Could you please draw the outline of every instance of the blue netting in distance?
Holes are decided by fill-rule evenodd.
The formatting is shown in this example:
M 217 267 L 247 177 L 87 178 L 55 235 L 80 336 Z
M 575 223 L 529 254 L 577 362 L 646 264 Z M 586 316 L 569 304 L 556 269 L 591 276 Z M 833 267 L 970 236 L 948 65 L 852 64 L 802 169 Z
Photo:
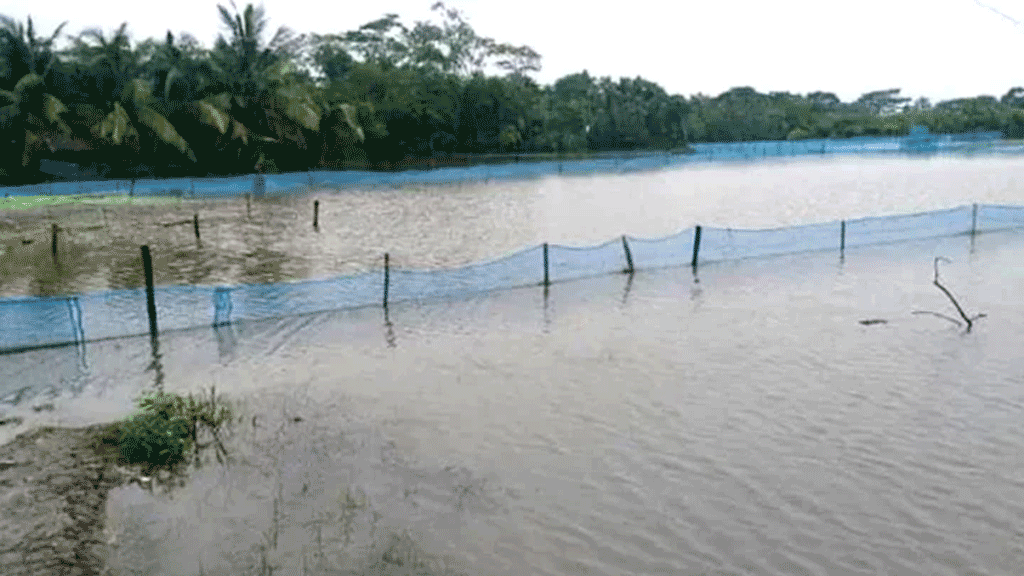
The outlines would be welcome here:
M 21 196 L 33 196 L 46 195 L 50 194 L 50 187 L 46 184 L 39 184 L 35 185 L 26 185 L 14 187 L 8 187 L 4 188 L 5 196 L 10 196 L 14 197 Z
M 847 221 L 846 228 L 846 247 L 875 244 L 882 244 L 907 240 L 912 240 L 955 235 L 969 232 L 971 227 L 972 209 L 970 205 L 939 211 L 906 215 L 898 215 L 879 217 L 871 217 Z
M 383 286 L 383 271 L 348 277 L 277 284 L 246 284 L 229 287 L 214 295 L 222 301 L 217 312 L 217 319 L 231 321 L 264 319 L 373 305 L 378 305 L 382 302 Z M 230 306 L 230 315 L 222 313 L 224 306 Z M 225 292 L 229 295 L 226 299 Z
M 1024 207 L 1018 206 L 979 205 L 977 216 L 976 231 L 990 231 L 1010 229 L 1013 228 L 1024 227 Z
M 304 192 L 308 189 L 310 182 L 309 178 L 306 172 L 295 172 L 293 173 L 277 174 L 265 176 L 266 190 L 269 193 L 298 192 Z
M 253 176 L 237 176 L 225 178 L 195 178 L 195 192 L 197 196 L 202 197 L 225 196 L 239 196 L 252 191 L 253 185 Z
M 72 343 L 84 341 L 80 303 L 76 297 L 26 297 L 0 300 L 0 352 L 23 348 Z
M 766 230 L 741 230 L 714 228 L 702 228 L 701 244 L 698 263 L 755 257 L 829 249 L 838 250 L 840 246 L 841 229 L 839 222 L 833 223 L 796 226 L 785 228 Z
M 552 282 L 557 281 L 601 275 L 623 271 L 628 267 L 621 239 L 617 239 L 592 247 L 582 247 L 578 248 L 553 245 L 549 245 L 549 278 Z
M 183 195 L 191 192 L 193 181 L 189 178 L 168 178 L 167 179 L 136 181 L 134 189 L 134 194 L 142 196 Z
M 664 267 L 677 266 L 691 263 L 692 257 L 694 234 L 694 229 L 690 228 L 667 238 L 657 239 L 640 239 L 627 236 L 627 241 L 636 270 Z
M 388 302 L 439 299 L 499 289 L 536 285 L 543 283 L 543 262 L 542 247 L 534 247 L 496 261 L 471 265 L 456 269 L 429 271 L 403 270 L 390 270 Z

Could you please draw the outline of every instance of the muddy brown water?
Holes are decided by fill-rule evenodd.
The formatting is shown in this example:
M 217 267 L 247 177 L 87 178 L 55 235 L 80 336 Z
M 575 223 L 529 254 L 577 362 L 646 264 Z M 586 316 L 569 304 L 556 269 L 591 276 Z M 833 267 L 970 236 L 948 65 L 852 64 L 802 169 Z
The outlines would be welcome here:
M 819 253 L 709 265 L 698 270 L 661 270 L 553 285 L 547 297 L 540 289 L 515 290 L 431 305 L 396 305 L 385 320 L 379 310 L 349 311 L 161 335 L 158 358 L 146 338 L 89 343 L 84 350 L 36 351 L 0 360 L 0 378 L 53 387 L 53 393 L 3 406 L 2 418 L 23 420 L 0 428 L 0 443 L 40 426 L 81 427 L 125 416 L 133 398 L 160 377 L 169 391 L 189 392 L 213 384 L 251 419 L 230 441 L 233 463 L 193 468 L 186 485 L 163 493 L 123 484 L 108 491 L 98 552 L 110 574 L 360 574 L 368 573 L 579 574 L 1014 574 L 1024 561 L 1024 490 L 1019 477 L 1023 448 L 1019 301 L 1024 289 L 1020 234 L 1011 232 L 856 249 L 839 256 Z M 291 256 L 278 268 L 305 278 L 374 266 L 384 244 L 411 266 L 457 265 L 545 241 L 587 245 L 622 233 L 658 237 L 694 223 L 762 227 L 883 213 L 901 213 L 981 202 L 1020 204 L 1016 159 L 937 159 L 916 161 L 860 158 L 829 164 L 813 161 L 696 169 L 618 177 L 491 184 L 496 188 L 415 190 L 321 196 L 321 219 L 328 204 L 367 202 L 347 230 L 377 239 L 362 259 L 330 232 L 267 226 L 263 246 Z M 125 244 L 146 240 L 163 251 L 196 249 L 190 226 L 161 226 L 192 214 L 184 207 L 152 214 L 156 239 L 141 225 L 124 227 Z M 932 283 L 932 258 L 949 256 L 942 278 L 969 311 L 989 314 L 968 334 L 948 320 L 911 313 L 925 309 L 956 315 Z M 118 264 L 49 288 L 56 291 L 133 286 L 135 265 L 126 255 L 118 286 Z M 242 281 L 266 273 L 241 266 L 208 274 L 207 282 Z M 163 284 L 178 282 L 203 261 L 183 256 L 179 268 L 162 263 Z M 264 214 L 271 224 L 293 207 L 296 222 L 313 198 L 295 198 Z M 513 208 L 441 215 L 475 203 L 508 203 Z M 38 215 L 43 252 L 30 268 L 49 258 L 45 215 Z M 221 229 L 223 247 L 255 239 Z M 245 201 L 211 207 L 234 219 Z M 295 238 L 315 234 L 323 243 L 311 247 Z M 302 251 L 324 250 L 322 257 L 303 259 Z M 461 219 L 472 233 L 448 229 Z
M 0 296 L 69 294 L 144 285 L 139 245 L 149 244 L 153 257 L 155 282 L 159 285 L 188 284 L 206 285 L 275 282 L 353 274 L 381 268 L 386 251 L 394 268 L 446 268 L 495 259 L 545 242 L 575 246 L 597 245 L 625 234 L 646 238 L 667 236 L 695 224 L 736 228 L 765 228 L 950 208 L 969 203 L 1017 204 L 1023 199 L 1015 176 L 1024 166 L 1020 156 L 903 158 L 882 156 L 773 159 L 752 163 L 690 165 L 666 171 L 411 187 L 400 189 L 315 190 L 258 199 L 182 200 L 168 205 L 73 206 L 0 212 Z M 60 226 L 56 262 L 51 253 L 52 224 Z M 319 230 L 313 228 L 313 201 L 319 201 Z M 200 241 L 196 242 L 192 220 L 199 213 Z

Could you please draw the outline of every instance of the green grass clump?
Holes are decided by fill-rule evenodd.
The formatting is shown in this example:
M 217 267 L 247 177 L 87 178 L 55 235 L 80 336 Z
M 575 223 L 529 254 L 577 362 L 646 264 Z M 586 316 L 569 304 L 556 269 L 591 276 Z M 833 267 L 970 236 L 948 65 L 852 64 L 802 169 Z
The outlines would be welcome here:
M 130 464 L 146 463 L 155 466 L 169 466 L 183 460 L 185 454 L 191 451 L 192 445 L 187 421 L 179 417 L 168 417 L 167 415 L 154 412 L 144 412 L 130 418 L 121 425 L 119 442 L 123 459 Z
M 150 469 L 154 467 L 169 467 L 180 462 L 197 447 L 205 447 L 198 442 L 200 427 L 211 432 L 218 449 L 218 458 L 226 452 L 216 433 L 219 428 L 233 419 L 233 410 L 222 402 L 218 405 L 215 389 L 211 388 L 209 398 L 195 397 L 191 394 L 186 397 L 160 391 L 140 398 L 137 402 L 140 412 L 117 425 L 118 441 L 122 459 L 128 464 L 147 464 Z

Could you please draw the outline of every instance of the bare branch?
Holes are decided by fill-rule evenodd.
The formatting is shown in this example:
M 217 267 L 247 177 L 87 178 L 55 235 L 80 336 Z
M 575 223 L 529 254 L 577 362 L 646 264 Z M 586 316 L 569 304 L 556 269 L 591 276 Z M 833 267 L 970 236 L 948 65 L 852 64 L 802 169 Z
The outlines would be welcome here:
M 972 327 L 973 321 L 985 316 L 984 314 L 979 314 L 973 317 L 968 317 L 951 292 L 939 282 L 938 264 L 940 260 L 947 262 L 952 262 L 948 259 L 943 257 L 936 257 L 934 261 L 934 278 L 933 283 L 948 297 L 955 307 L 960 315 L 967 325 L 966 331 L 969 332 Z M 922 312 L 944 317 L 943 315 L 932 312 Z M 945 317 L 951 320 L 951 318 Z

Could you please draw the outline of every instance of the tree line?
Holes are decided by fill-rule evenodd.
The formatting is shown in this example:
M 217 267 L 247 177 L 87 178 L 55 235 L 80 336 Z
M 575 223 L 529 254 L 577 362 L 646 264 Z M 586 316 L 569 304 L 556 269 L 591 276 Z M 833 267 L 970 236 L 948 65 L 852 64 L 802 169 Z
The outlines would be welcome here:
M 410 159 L 493 153 L 579 153 L 630 150 L 688 150 L 688 143 L 907 134 L 911 125 L 922 125 L 939 134 L 996 129 L 1011 137 L 1024 138 L 1024 88 L 1013 88 L 999 100 L 988 96 L 944 102 L 910 101 L 896 89 L 871 92 L 848 104 L 829 92 L 761 94 L 749 87 L 734 88 L 718 96 L 668 94 L 660 85 L 642 78 L 591 77 L 585 70 L 541 87 L 530 75 L 540 70 L 542 57 L 531 48 L 478 35 L 461 12 L 438 2 L 432 6 L 440 21 L 404 24 L 397 14 L 387 14 L 354 30 L 330 34 L 297 34 L 284 26 L 271 33 L 263 7 L 216 6 L 223 32 L 209 49 L 188 34 L 133 42 L 126 22 L 110 33 L 91 28 L 70 36 L 67 48 L 55 48 L 66 22 L 49 35 L 37 35 L 30 17 L 25 24 L 0 14 L 0 184 L 34 183 L 52 177 L 42 171 L 44 161 L 64 161 L 92 167 L 100 177 L 198 176 L 362 167 L 388 169 Z

